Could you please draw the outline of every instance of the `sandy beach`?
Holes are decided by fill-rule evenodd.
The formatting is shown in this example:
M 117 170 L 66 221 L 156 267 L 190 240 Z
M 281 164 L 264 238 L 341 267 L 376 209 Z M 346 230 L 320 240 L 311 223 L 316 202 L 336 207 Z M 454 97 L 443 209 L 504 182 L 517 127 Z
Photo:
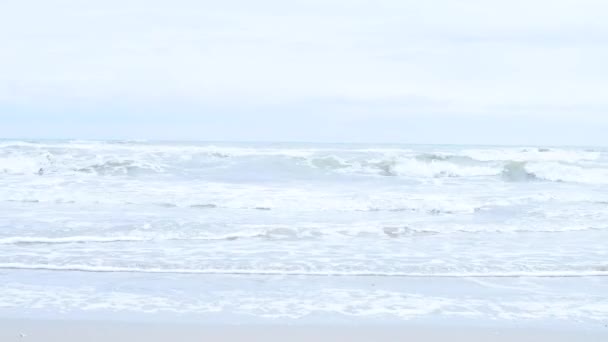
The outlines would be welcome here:
M 500 342 L 504 341 L 533 342 L 543 341 L 560 342 L 608 341 L 608 327 L 604 330 L 600 328 L 593 330 L 566 327 L 553 329 L 544 328 L 514 327 L 460 327 L 436 325 L 422 325 L 407 324 L 396 326 L 371 325 L 367 326 L 261 326 L 201 325 L 166 323 L 144 323 L 97 321 L 10 320 L 0 320 L 0 340 L 7 342 L 19 341 L 38 342 L 77 342 L 81 341 L 98 342 L 147 341 L 151 342 L 170 341 L 284 341 L 412 341 L 463 341 L 474 342 L 491 341 Z

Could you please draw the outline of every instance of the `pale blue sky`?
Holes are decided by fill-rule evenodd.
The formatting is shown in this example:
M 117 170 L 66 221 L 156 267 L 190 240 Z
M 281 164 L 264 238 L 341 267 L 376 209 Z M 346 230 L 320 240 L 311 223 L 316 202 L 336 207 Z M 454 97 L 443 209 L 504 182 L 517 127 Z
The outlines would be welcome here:
M 608 145 L 608 3 L 600 0 L 483 1 L 479 0 L 372 1 L 342 0 L 272 1 L 116 0 L 94 1 L 70 0 L 22 0 L 0 2 L 0 138 L 115 138 L 290 141 L 446 143 Z

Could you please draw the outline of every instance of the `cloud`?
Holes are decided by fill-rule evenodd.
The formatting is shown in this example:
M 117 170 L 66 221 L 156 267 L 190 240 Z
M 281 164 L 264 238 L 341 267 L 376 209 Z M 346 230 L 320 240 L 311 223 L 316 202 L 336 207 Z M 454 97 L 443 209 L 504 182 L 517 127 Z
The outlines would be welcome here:
M 232 0 L 219 2 L 142 0 L 72 1 L 26 0 L 0 3 L 0 119 L 15 122 L 37 115 L 77 122 L 95 119 L 108 125 L 147 116 L 158 122 L 173 120 L 215 121 L 207 117 L 221 114 L 228 130 L 246 115 L 261 116 L 271 125 L 282 116 L 307 123 L 298 114 L 317 120 L 317 127 L 329 116 L 334 123 L 357 122 L 362 125 L 376 121 L 388 125 L 423 117 L 454 117 L 470 123 L 468 118 L 527 116 L 540 120 L 558 117 L 605 123 L 608 100 L 604 94 L 608 84 L 608 25 L 604 16 L 608 7 L 603 1 L 439 1 L 255 1 Z M 373 141 L 381 133 L 366 134 Z M 285 124 L 283 129 L 298 129 Z

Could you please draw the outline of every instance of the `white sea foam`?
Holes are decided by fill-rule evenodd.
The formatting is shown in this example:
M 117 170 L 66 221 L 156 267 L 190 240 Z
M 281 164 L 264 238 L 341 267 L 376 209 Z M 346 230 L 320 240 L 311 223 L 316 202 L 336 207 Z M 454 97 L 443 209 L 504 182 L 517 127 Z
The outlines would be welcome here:
M 107 311 L 114 314 L 127 312 L 146 313 L 174 313 L 183 318 L 183 314 L 202 315 L 220 313 L 240 317 L 239 322 L 248 317 L 271 319 L 305 320 L 320 315 L 324 322 L 335 317 L 352 320 L 358 318 L 384 318 L 405 320 L 429 317 L 440 314 L 446 317 L 513 320 L 523 318 L 536 320 L 551 319 L 585 321 L 603 323 L 608 306 L 605 298 L 571 293 L 566 297 L 549 293 L 542 294 L 534 301 L 524 300 L 517 290 L 510 291 L 510 296 L 496 303 L 482 297 L 470 296 L 453 297 L 442 294 L 424 294 L 416 292 L 350 287 L 340 287 L 327 283 L 324 288 L 295 288 L 286 286 L 275 289 L 256 289 L 256 285 L 241 289 L 225 289 L 206 288 L 193 294 L 180 290 L 158 293 L 151 289 L 145 293 L 136 292 L 127 288 L 109 291 L 98 290 L 91 286 L 48 286 L 44 287 L 19 283 L 0 285 L 0 302 L 3 309 L 34 308 L 45 310 L 58 308 L 64 315 L 75 314 L 81 317 L 91 312 Z
M 525 147 L 390 146 L 290 144 L 163 143 L 140 141 L 0 141 L 0 267 L 5 282 L 38 279 L 39 274 L 52 273 L 51 279 L 109 279 L 116 276 L 139 279 L 144 287 L 167 272 L 171 277 L 192 276 L 195 290 L 207 274 L 244 279 L 277 275 L 289 280 L 301 277 L 342 278 L 341 284 L 356 283 L 356 279 L 413 277 L 464 278 L 599 278 L 608 275 L 605 241 L 608 237 L 608 154 L 602 149 Z M 117 298 L 95 305 L 89 300 L 105 287 L 93 288 L 82 299 L 57 296 L 50 302 L 23 301 L 24 309 L 35 309 L 37 304 L 58 307 L 118 308 L 122 310 L 180 311 L 182 301 L 174 301 L 148 293 L 131 293 L 123 306 Z M 325 306 L 323 310 L 364 316 L 387 313 L 410 318 L 427 309 L 424 300 L 410 308 L 404 300 L 398 311 L 391 309 L 390 299 L 371 296 L 358 302 L 362 306 L 349 310 L 350 297 L 334 307 Z M 601 310 L 577 298 L 562 303 L 557 295 L 551 299 L 558 308 L 596 317 Z M 323 304 L 302 298 L 279 315 L 306 316 Z M 500 317 L 537 316 L 539 307 L 517 312 L 522 306 L 515 303 L 512 310 L 500 305 Z M 222 310 L 232 304 L 228 298 L 223 304 L 195 308 L 191 311 Z M 0 291 L 0 307 L 18 300 Z M 269 307 L 277 298 L 270 292 L 258 305 Z M 462 309 L 437 306 L 431 301 L 430 307 L 452 313 Z M 489 301 L 485 304 L 495 308 L 501 303 Z M 149 307 L 141 304 L 148 298 L 152 301 Z M 9 285 L 7 291 L 19 292 Z
M 284 275 L 311 276 L 358 277 L 415 277 L 438 278 L 492 278 L 509 277 L 603 277 L 608 276 L 608 269 L 597 270 L 569 271 L 564 270 L 556 271 L 539 270 L 523 271 L 491 272 L 465 272 L 461 271 L 447 272 L 397 272 L 357 271 L 321 270 L 317 271 L 311 270 L 265 269 L 236 269 L 214 268 L 201 269 L 183 268 L 150 268 L 80 265 L 80 264 L 58 265 L 14 263 L 0 263 L 0 269 L 28 270 L 66 271 L 112 273 L 120 272 L 125 273 L 145 273 L 190 274 L 257 275 Z
M 470 157 L 476 160 L 485 161 L 517 161 L 521 162 L 530 161 L 546 161 L 567 162 L 571 163 L 583 161 L 592 161 L 600 159 L 603 153 L 596 151 L 591 151 L 584 149 L 539 148 L 535 147 L 519 148 L 496 148 L 470 149 L 459 152 L 459 154 Z
M 79 236 L 57 237 L 34 237 L 12 236 L 13 237 L 0 238 L 0 244 L 49 244 L 72 243 L 83 243 L 98 242 L 102 243 L 111 242 L 121 242 L 144 241 L 149 240 L 141 237 L 125 236 L 108 237 L 98 236 Z

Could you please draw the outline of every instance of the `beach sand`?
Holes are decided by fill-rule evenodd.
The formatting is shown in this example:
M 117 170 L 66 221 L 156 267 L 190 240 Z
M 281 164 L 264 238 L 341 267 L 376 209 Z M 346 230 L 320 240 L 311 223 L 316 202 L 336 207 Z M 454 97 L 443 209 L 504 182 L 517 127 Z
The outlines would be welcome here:
M 84 321 L 18 320 L 0 320 L 0 342 L 24 341 L 33 342 L 78 342 L 82 341 L 93 342 L 119 342 L 146 341 L 150 342 L 171 341 L 287 341 L 291 342 L 306 341 L 436 341 L 500 342 L 504 341 L 531 342 L 547 341 L 560 342 L 608 341 L 608 328 L 595 330 L 571 329 L 472 327 L 438 326 L 405 324 L 401 326 L 381 326 L 377 325 L 361 326 L 220 326 L 167 323 L 143 323 Z

